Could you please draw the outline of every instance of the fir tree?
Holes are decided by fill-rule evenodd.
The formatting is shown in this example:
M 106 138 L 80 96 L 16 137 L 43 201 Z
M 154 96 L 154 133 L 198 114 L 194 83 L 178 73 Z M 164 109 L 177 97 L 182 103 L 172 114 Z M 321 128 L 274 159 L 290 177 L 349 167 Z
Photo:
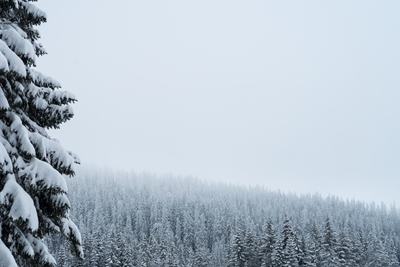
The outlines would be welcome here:
M 340 232 L 339 237 L 339 243 L 338 254 L 339 266 L 343 267 L 354 266 L 355 266 L 355 262 L 354 257 L 352 253 L 352 248 L 351 241 L 348 236 L 346 229 L 345 229 Z
M 10 266 L 22 265 L 33 266 L 55 266 L 55 260 L 48 250 L 43 240 L 45 236 L 60 232 L 70 241 L 72 250 L 78 257 L 83 257 L 80 234 L 76 226 L 69 218 L 70 205 L 67 196 L 67 187 L 63 175 L 74 176 L 74 164 L 79 161 L 72 153 L 68 152 L 55 140 L 48 135 L 47 130 L 56 128 L 73 117 L 73 111 L 69 104 L 77 100 L 71 93 L 59 90 L 60 84 L 55 80 L 42 74 L 35 69 L 36 58 L 47 53 L 39 42 L 39 33 L 35 27 L 46 21 L 46 14 L 29 1 L 23 0 L 2 0 L 0 4 L 0 145 L 0 258 Z
M 209 264 L 209 260 L 208 253 L 205 248 L 199 248 L 196 252 L 194 256 L 193 262 L 193 266 L 200 267 L 206 267 L 210 266 Z
M 230 256 L 228 266 L 231 267 L 244 267 L 245 265 L 245 254 L 244 247 L 242 241 L 241 235 L 239 230 L 238 233 L 233 237 L 232 246 L 230 249 Z
M 257 267 L 260 265 L 258 261 L 258 256 L 257 249 L 255 241 L 255 237 L 253 233 L 249 230 L 246 233 L 244 241 L 244 255 L 247 267 Z
M 309 239 L 308 243 L 306 256 L 305 263 L 306 266 L 315 267 L 320 267 L 322 263 L 321 252 L 322 254 L 321 247 L 322 247 L 320 234 L 316 225 L 314 221 L 311 230 L 309 234 Z
M 325 223 L 325 228 L 323 238 L 322 246 L 323 254 L 322 258 L 323 266 L 338 266 L 339 264 L 337 252 L 338 248 L 338 244 L 337 240 L 336 233 L 333 229 L 329 217 L 327 217 Z
M 284 263 L 283 262 L 284 254 L 283 256 L 282 242 L 280 237 L 278 236 L 274 245 L 271 257 L 272 262 L 271 266 L 275 267 L 279 267 L 283 266 Z
M 276 235 L 274 230 L 273 227 L 271 219 L 270 218 L 267 222 L 265 229 L 265 235 L 261 238 L 261 242 L 259 252 L 259 258 L 261 258 L 261 264 L 263 267 L 267 267 L 271 266 L 272 262 L 272 253 L 276 240 Z

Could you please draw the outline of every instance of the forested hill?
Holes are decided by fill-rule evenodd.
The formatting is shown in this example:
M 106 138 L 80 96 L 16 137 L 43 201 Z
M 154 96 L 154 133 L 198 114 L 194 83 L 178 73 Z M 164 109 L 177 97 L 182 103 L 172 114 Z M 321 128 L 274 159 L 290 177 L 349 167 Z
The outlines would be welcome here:
M 239 186 L 204 182 L 193 178 L 157 177 L 147 174 L 120 173 L 107 171 L 95 170 L 91 171 L 80 171 L 76 177 L 68 180 L 69 193 L 72 209 L 72 217 L 82 231 L 85 260 L 81 261 L 71 258 L 61 239 L 48 240 L 60 266 L 213 266 L 217 267 L 234 266 L 258 267 L 275 266 L 399 266 L 400 248 L 400 218 L 398 209 L 352 201 L 344 201 L 335 197 L 323 198 L 317 195 L 297 196 L 293 194 L 284 194 L 257 187 L 248 188 Z

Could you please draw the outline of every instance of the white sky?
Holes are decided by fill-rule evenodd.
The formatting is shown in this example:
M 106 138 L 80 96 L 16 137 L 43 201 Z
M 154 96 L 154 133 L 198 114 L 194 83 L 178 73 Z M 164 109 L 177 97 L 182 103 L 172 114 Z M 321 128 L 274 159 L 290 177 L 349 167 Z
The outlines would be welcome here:
M 301 193 L 317 192 L 362 200 L 400 204 L 400 1 L 270 1 L 204 0 L 200 1 L 72 0 L 39 0 L 38 4 L 48 15 L 48 22 L 40 27 L 42 42 L 50 54 L 38 60 L 38 70 L 59 80 L 64 89 L 74 93 L 80 101 L 74 105 L 76 116 L 59 130 L 51 133 L 67 148 L 79 154 L 84 164 L 163 174 L 190 175 L 204 179 L 249 184 L 263 184 L 270 188 Z

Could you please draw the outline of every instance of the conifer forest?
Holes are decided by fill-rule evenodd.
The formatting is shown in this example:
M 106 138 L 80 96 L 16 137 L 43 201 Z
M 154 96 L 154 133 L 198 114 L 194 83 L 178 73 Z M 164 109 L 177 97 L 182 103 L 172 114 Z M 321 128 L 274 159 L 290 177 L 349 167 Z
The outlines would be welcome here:
M 332 196 L 325 198 L 318 195 L 305 195 L 285 194 L 260 187 L 249 187 L 205 182 L 194 178 L 158 177 L 148 174 L 140 174 L 94 170 L 81 172 L 68 182 L 73 219 L 77 224 L 82 234 L 85 259 L 80 260 L 70 256 L 68 246 L 58 238 L 48 240 L 59 266 L 122 266 L 132 266 L 229 267 L 312 266 L 399 266 L 400 246 L 400 237 L 399 210 L 393 207 L 340 199 Z
M 390 206 L 315 194 L 299 195 L 270 190 L 261 186 L 243 186 L 194 178 L 81 167 L 79 156 L 65 148 L 50 133 L 75 116 L 72 106 L 78 99 L 73 93 L 61 90 L 61 83 L 37 69 L 37 59 L 48 53 L 40 41 L 39 26 L 47 21 L 47 14 L 35 5 L 36 0 L 0 0 L 0 267 L 325 267 L 400 267 L 400 211 L 394 204 Z M 209 139 L 202 139 L 201 146 L 214 139 L 218 142 L 230 141 L 216 149 L 211 142 L 200 157 L 204 159 L 218 150 L 222 153 L 244 155 L 243 160 L 227 161 L 229 166 L 246 161 L 249 165 L 240 167 L 245 174 L 255 160 L 264 167 L 265 162 L 274 161 L 276 154 L 284 164 L 277 164 L 276 173 L 286 172 L 287 160 L 295 161 L 293 172 L 297 178 L 297 169 L 306 170 L 304 163 L 320 166 L 311 159 L 328 155 L 320 169 L 334 177 L 329 171 L 373 173 L 371 185 L 383 182 L 375 177 L 398 178 L 398 168 L 383 170 L 387 166 L 398 165 L 398 137 L 395 118 L 376 112 L 399 105 L 395 98 L 384 94 L 394 105 L 370 102 L 374 109 L 367 112 L 353 110 L 353 105 L 363 101 L 374 101 L 381 92 L 381 81 L 386 80 L 398 96 L 398 86 L 389 79 L 377 78 L 374 82 L 364 78 L 376 75 L 376 63 L 369 63 L 374 67 L 373 75 L 363 72 L 354 82 L 362 91 L 378 93 L 362 96 L 342 86 L 354 78 L 350 69 L 362 69 L 370 60 L 361 55 L 354 67 L 332 54 L 338 65 L 326 70 L 327 61 L 313 67 L 302 94 L 297 81 L 305 75 L 298 70 L 332 52 L 303 53 L 295 39 L 307 48 L 311 42 L 302 40 L 307 34 L 295 32 L 293 41 L 277 43 L 276 48 L 287 45 L 294 53 L 282 50 L 274 62 L 271 57 L 277 49 L 265 49 L 255 23 L 249 30 L 244 26 L 260 9 L 249 7 L 252 12 L 235 27 L 231 25 L 239 16 L 234 15 L 229 22 L 214 11 L 218 23 L 225 26 L 220 30 L 211 23 L 203 38 L 189 26 L 175 35 L 162 31 L 162 39 L 150 39 L 158 34 L 144 27 L 147 44 L 140 46 L 137 35 L 144 26 L 152 24 L 159 31 L 159 25 L 174 20 L 175 16 L 160 5 L 158 12 L 169 15 L 161 23 L 150 19 L 133 27 L 130 22 L 122 20 L 135 15 L 122 16 L 117 12 L 109 18 L 108 6 L 104 6 L 105 13 L 97 19 L 113 26 L 112 30 L 104 30 L 93 17 L 88 17 L 98 31 L 74 35 L 72 42 L 77 44 L 76 49 L 102 59 L 98 67 L 87 55 L 81 56 L 85 71 L 67 70 L 80 83 L 89 76 L 79 79 L 78 72 L 94 74 L 108 93 L 106 102 L 98 101 L 98 92 L 102 91 L 89 80 L 91 93 L 87 111 L 97 105 L 107 111 L 105 118 L 95 110 L 91 113 L 99 122 L 91 137 L 100 134 L 90 154 L 109 160 L 117 155 L 135 163 L 130 147 L 123 147 L 131 138 L 130 134 L 142 127 L 120 130 L 114 127 L 135 124 L 128 108 L 136 105 L 129 101 L 142 93 L 131 94 L 132 80 L 148 76 L 144 88 L 160 76 L 170 77 L 169 73 L 156 73 L 154 66 L 164 66 L 163 72 L 176 66 L 177 79 L 188 78 L 181 91 L 188 99 L 170 96 L 176 85 L 169 81 L 154 85 L 161 93 L 154 91 L 141 107 L 153 116 L 140 118 L 145 123 L 155 126 L 141 133 L 153 146 L 158 147 L 154 133 L 161 133 L 165 139 L 179 142 L 178 157 L 178 168 L 186 164 L 179 160 L 187 154 L 179 149 L 190 147 L 208 131 Z M 149 58 L 143 57 L 150 73 L 131 73 L 133 61 L 140 60 L 139 56 L 132 56 L 135 49 L 148 50 Z M 200 13 L 196 7 L 188 8 L 195 13 L 182 12 L 189 21 L 194 13 L 200 18 L 194 22 L 199 32 L 203 28 L 204 16 L 211 8 L 206 6 Z M 204 98 L 198 99 L 185 89 L 195 87 L 210 77 L 215 87 L 204 86 L 197 89 Z M 306 63 L 298 62 L 293 77 L 286 71 L 295 55 L 305 55 Z M 197 70 L 198 63 L 182 64 L 175 60 L 179 58 L 205 58 L 206 65 Z M 221 55 L 221 70 L 211 71 L 212 76 L 201 76 L 205 70 L 219 62 L 214 59 Z M 336 79 L 316 83 L 320 68 Z M 186 127 L 193 122 L 192 129 L 179 136 L 170 129 L 180 126 Z M 373 36 L 354 45 L 351 56 L 361 47 L 378 38 Z M 178 51 L 178 58 L 170 51 L 186 41 L 189 53 Z M 166 104 L 177 109 L 175 115 L 161 114 L 165 110 L 156 105 Z M 181 120 L 167 120 L 185 113 L 194 106 L 187 99 L 198 101 L 191 113 Z M 228 47 L 246 38 L 247 45 L 231 51 L 230 56 Z M 111 95 L 126 98 L 128 102 L 113 103 L 107 99 Z M 158 45 L 173 37 L 169 50 L 162 51 Z M 205 123 L 202 128 L 192 119 L 205 110 L 208 115 L 197 118 Z M 118 51 L 124 54 L 112 65 L 103 55 L 108 54 L 114 60 Z M 84 50 L 81 40 L 100 37 Z M 226 88 L 213 101 L 206 103 L 220 86 Z M 380 161 L 371 171 L 362 167 L 375 161 L 375 155 Z M 258 176 L 266 184 L 273 175 L 260 172 Z M 279 38 L 287 34 L 280 32 L 300 22 L 295 20 L 289 26 L 276 30 Z M 54 33 L 62 33 L 75 18 L 70 19 Z M 218 165 L 215 170 L 229 169 L 211 158 L 210 165 Z M 309 96 L 315 94 L 318 109 L 313 110 Z M 214 49 L 215 40 L 222 41 L 222 53 Z M 188 25 L 179 19 L 169 30 Z M 211 47 L 200 51 L 202 39 L 206 39 Z M 122 41 L 126 34 L 133 36 L 132 45 Z M 162 53 L 170 56 L 168 63 L 158 61 Z M 325 26 L 317 31 L 318 40 L 329 40 L 318 35 L 326 32 Z M 264 29 L 259 32 L 268 37 L 267 44 L 275 40 Z M 350 74 L 352 79 L 341 79 L 336 72 Z M 344 144 L 349 140 L 360 145 L 353 149 Z M 366 85 L 378 83 L 380 88 L 364 88 L 361 79 Z M 347 37 L 355 35 L 351 32 L 338 40 L 347 44 Z M 400 62 L 389 51 L 387 58 L 396 63 Z M 228 75 L 230 79 L 212 80 L 224 73 Z M 310 134 L 315 132 L 321 139 L 314 143 Z M 135 152 L 138 160 L 148 148 L 145 144 L 142 152 Z M 260 83 L 258 76 L 268 82 L 276 81 L 276 85 Z M 286 147 L 283 153 L 263 153 L 275 148 L 277 152 Z M 239 65 L 238 72 L 227 69 L 230 65 Z M 236 39 L 225 38 L 222 33 L 232 33 Z M 226 128 L 229 134 L 238 132 L 241 138 L 224 134 Z M 368 127 L 357 127 L 357 121 L 364 121 Z M 170 151 L 164 151 L 162 161 L 170 157 Z M 188 156 L 186 163 L 202 161 Z M 398 72 L 393 63 L 390 68 L 397 78 Z M 193 77 L 179 68 L 192 69 Z M 247 73 L 239 83 L 232 79 Z M 333 111 L 325 112 L 320 112 L 327 104 Z M 252 56 L 245 54 L 257 50 L 255 43 L 261 49 Z M 340 121 L 339 127 L 329 128 L 334 121 Z M 81 134 L 84 129 L 77 128 L 69 131 Z M 256 87 L 261 90 L 248 93 L 249 87 Z M 323 147 L 327 142 L 332 149 L 326 152 Z M 347 170 L 339 170 L 340 163 L 345 163 Z M 125 87 L 124 93 L 115 93 L 119 87 Z M 330 91 L 325 97 L 320 97 L 320 91 Z M 224 116 L 215 116 L 212 106 Z M 106 69 L 105 76 L 94 67 Z M 281 130 L 274 135 L 267 135 L 274 129 Z M 386 110 L 387 114 L 395 114 L 394 108 Z M 157 152 L 149 152 L 151 162 Z M 78 67 L 79 57 L 71 59 Z M 73 46 L 67 43 L 66 47 L 74 53 Z M 121 60 L 125 60 L 130 64 L 122 67 Z M 370 118 L 375 119 L 379 124 L 370 124 Z M 149 1 L 125 1 L 125 4 Z M 117 34 L 116 28 L 122 28 L 123 34 Z M 122 136 L 120 132 L 128 132 L 129 138 Z M 94 3 L 80 2 L 93 8 Z M 365 53 L 382 57 L 374 51 Z M 347 93 L 340 95 L 337 86 Z M 296 159 L 310 156 L 305 162 Z M 398 47 L 394 41 L 390 41 L 396 51 Z M 340 101 L 330 100 L 337 94 Z M 389 132 L 394 141 L 386 140 Z M 293 79 L 293 84 L 280 85 Z M 112 146 L 118 153 L 107 151 Z M 379 33 L 391 31 L 377 28 Z M 254 71 L 258 61 L 260 72 Z M 178 41 L 185 31 L 184 41 Z M 311 151 L 305 140 L 311 141 Z M 78 23 L 77 31 L 85 26 Z M 246 64 L 238 63 L 241 56 Z M 111 77 L 108 84 L 103 76 Z M 208 34 L 216 28 L 215 36 Z M 183 136 L 190 137 L 181 144 Z M 243 151 L 234 146 L 240 143 Z M 143 70 L 138 63 L 135 70 Z M 263 66 L 272 62 L 270 69 Z M 155 11 L 152 5 L 147 13 Z M 337 55 L 348 49 L 339 49 Z M 342 117 L 336 114 L 340 108 Z M 160 119 L 162 124 L 151 120 Z M 127 32 L 136 27 L 136 32 Z M 68 64 L 60 60 L 59 65 Z M 294 151 L 296 144 L 302 145 Z

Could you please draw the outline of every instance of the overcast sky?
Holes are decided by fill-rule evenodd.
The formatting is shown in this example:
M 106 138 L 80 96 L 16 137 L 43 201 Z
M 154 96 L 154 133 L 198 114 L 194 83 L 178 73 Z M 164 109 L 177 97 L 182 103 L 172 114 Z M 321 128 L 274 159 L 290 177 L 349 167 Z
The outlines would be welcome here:
M 316 192 L 361 200 L 400 204 L 400 1 L 278 1 L 256 0 L 252 1 L 220 0 L 185 1 L 87 0 L 40 0 L 36 3 L 48 14 L 48 22 L 40 27 L 42 42 L 49 54 L 38 61 L 38 70 L 59 80 L 64 89 L 74 93 L 80 101 L 74 105 L 75 117 L 59 130 L 51 132 L 64 146 L 80 155 L 84 165 L 93 165 L 161 174 L 190 175 L 208 180 L 247 184 L 262 184 L 271 189 L 301 193 Z

